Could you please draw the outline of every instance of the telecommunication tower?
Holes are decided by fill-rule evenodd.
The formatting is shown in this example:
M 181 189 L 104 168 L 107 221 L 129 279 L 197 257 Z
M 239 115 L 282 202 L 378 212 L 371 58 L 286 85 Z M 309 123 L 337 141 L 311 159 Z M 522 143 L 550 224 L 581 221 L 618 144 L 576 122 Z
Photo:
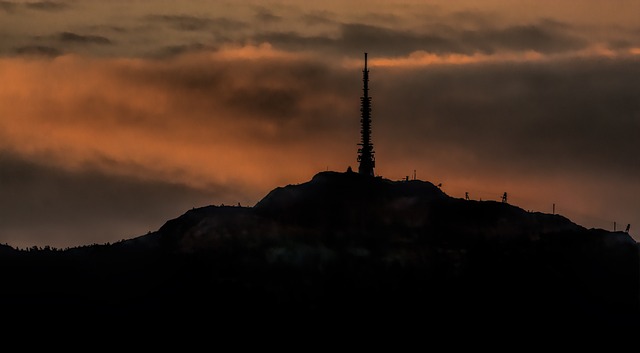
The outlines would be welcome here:
M 367 53 L 364 53 L 363 86 L 363 96 L 360 98 L 361 102 L 361 142 L 357 145 L 359 145 L 357 161 L 359 162 L 359 173 L 374 176 L 375 158 L 374 156 L 373 145 L 371 141 L 371 97 L 369 97 L 369 89 L 368 85 L 369 77 L 369 71 L 367 67 Z

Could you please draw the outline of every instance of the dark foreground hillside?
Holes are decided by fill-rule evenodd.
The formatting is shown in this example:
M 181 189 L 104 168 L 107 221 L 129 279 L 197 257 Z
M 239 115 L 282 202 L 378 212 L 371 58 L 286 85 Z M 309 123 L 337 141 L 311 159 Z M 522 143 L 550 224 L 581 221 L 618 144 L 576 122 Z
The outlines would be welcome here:
M 449 197 L 431 183 L 420 181 L 397 182 L 350 173 L 322 172 L 306 183 L 275 189 L 254 207 L 202 207 L 169 221 L 156 232 L 118 243 L 58 250 L 18 251 L 8 247 L 0 249 L 0 265 L 3 271 L 1 296 L 3 317 L 71 318 L 151 322 L 182 322 L 198 318 L 218 322 L 232 320 L 269 322 L 275 318 L 305 325 L 328 321 L 336 325 L 364 325 L 391 327 L 409 323 L 415 328 L 446 327 L 563 329 L 602 328 L 616 329 L 637 326 L 640 309 L 638 245 L 627 234 L 584 228 L 559 215 L 532 213 L 506 203 L 469 201 Z

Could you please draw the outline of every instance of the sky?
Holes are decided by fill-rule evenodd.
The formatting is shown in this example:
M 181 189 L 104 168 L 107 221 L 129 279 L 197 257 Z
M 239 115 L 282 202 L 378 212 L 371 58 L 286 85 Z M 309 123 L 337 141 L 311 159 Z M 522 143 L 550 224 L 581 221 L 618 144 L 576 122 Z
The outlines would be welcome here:
M 368 52 L 372 103 L 372 139 L 376 156 L 375 174 L 393 181 L 415 176 L 438 185 L 452 197 L 497 201 L 507 191 L 509 203 L 527 210 L 560 214 L 587 228 L 624 230 L 629 223 L 631 236 L 640 241 L 640 181 L 640 2 L 636 0 L 588 0 L 330 1 L 85 0 L 0 1 L 0 242 L 19 248 L 47 245 L 58 248 L 113 242 L 149 233 L 192 208 L 214 205 L 252 206 L 276 187 L 308 181 L 319 171 L 357 169 L 363 55 Z

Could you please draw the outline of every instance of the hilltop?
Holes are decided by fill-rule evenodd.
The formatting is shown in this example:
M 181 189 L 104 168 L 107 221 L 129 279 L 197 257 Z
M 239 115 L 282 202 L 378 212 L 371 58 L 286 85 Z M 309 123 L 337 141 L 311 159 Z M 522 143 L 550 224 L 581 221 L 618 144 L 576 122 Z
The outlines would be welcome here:
M 0 265 L 12 269 L 3 280 L 5 289 L 1 298 L 37 313 L 45 308 L 91 316 L 177 317 L 186 319 L 196 315 L 243 318 L 290 317 L 305 321 L 344 316 L 362 323 L 385 325 L 419 317 L 424 325 L 473 325 L 569 327 L 614 327 L 634 325 L 639 313 L 638 245 L 626 233 L 584 228 L 562 216 L 528 211 L 503 202 L 462 200 L 448 196 L 435 185 L 422 180 L 395 181 L 348 172 L 321 172 L 305 183 L 275 188 L 253 207 L 211 206 L 193 209 L 165 223 L 158 231 L 116 243 L 74 248 L 62 251 L 19 251 L 2 248 Z

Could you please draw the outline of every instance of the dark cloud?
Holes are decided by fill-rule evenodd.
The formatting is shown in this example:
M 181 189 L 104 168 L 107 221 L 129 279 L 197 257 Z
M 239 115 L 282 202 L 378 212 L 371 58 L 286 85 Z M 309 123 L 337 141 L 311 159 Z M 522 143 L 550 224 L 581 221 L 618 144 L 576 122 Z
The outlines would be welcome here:
M 67 3 L 50 1 L 39 1 L 35 2 L 29 2 L 25 3 L 25 6 L 30 9 L 36 10 L 47 11 L 58 11 L 67 9 L 69 6 Z
M 58 40 L 62 42 L 68 43 L 81 44 L 89 44 L 108 45 L 112 44 L 112 41 L 106 37 L 94 35 L 82 35 L 70 32 L 63 32 L 58 35 Z
M 60 247 L 109 242 L 131 238 L 157 229 L 166 221 L 182 214 L 188 209 L 226 201 L 227 192 L 224 188 L 205 190 L 192 188 L 185 185 L 104 174 L 94 170 L 72 172 L 45 166 L 4 152 L 0 156 L 0 192 L 3 196 L 0 200 L 0 242 L 18 246 L 49 245 Z M 20 244 L 14 244 L 19 237 Z
M 366 23 L 377 23 L 391 25 L 396 25 L 402 22 L 402 17 L 390 13 L 372 12 L 367 12 L 362 17 L 366 19 Z
M 225 99 L 224 104 L 235 110 L 238 110 L 249 114 L 249 116 L 254 116 L 262 118 L 282 120 L 287 120 L 291 118 L 299 112 L 298 107 L 301 96 L 300 91 L 289 88 L 279 88 L 252 86 L 240 87 L 231 91 Z
M 160 49 L 151 56 L 153 57 L 160 58 L 164 58 L 182 55 L 182 54 L 198 52 L 205 51 L 215 51 L 217 48 L 201 43 L 190 43 L 192 44 L 187 44 L 167 46 Z
M 624 39 L 618 39 L 610 41 L 607 44 L 608 47 L 615 50 L 629 49 L 635 47 L 634 43 L 628 40 Z
M 36 45 L 26 46 L 16 48 L 15 51 L 18 55 L 28 56 L 49 57 L 56 57 L 62 55 L 62 52 L 58 49 L 53 47 Z
M 325 50 L 330 49 L 337 50 L 339 43 L 336 39 L 325 36 L 304 36 L 296 32 L 289 31 L 291 32 L 266 32 L 255 35 L 255 39 L 259 42 L 268 42 L 276 47 L 295 50 L 301 50 L 314 48 L 316 49 Z
M 497 50 L 524 51 L 531 50 L 543 53 L 553 53 L 570 51 L 583 48 L 587 46 L 587 41 L 564 33 L 558 30 L 556 24 L 552 24 L 546 28 L 539 25 L 513 26 L 497 30 L 475 31 L 467 31 L 461 35 L 461 40 L 465 43 L 467 47 L 474 47 L 484 52 L 493 52 Z
M 560 21 L 553 18 L 542 18 L 538 21 L 540 26 L 546 28 L 550 30 L 572 30 L 573 26 L 570 24 L 566 22 Z
M 241 114 L 237 118 L 264 119 L 282 123 L 299 116 L 301 102 L 315 90 L 324 87 L 328 89 L 327 81 L 330 76 L 327 67 L 315 62 L 293 61 L 280 61 L 276 59 L 264 59 L 257 63 L 248 64 L 245 60 L 210 62 L 204 63 L 186 62 L 182 65 L 171 66 L 147 71 L 123 72 L 123 77 L 150 85 L 156 85 L 183 93 L 174 96 L 176 104 L 185 104 L 186 111 L 215 111 L 223 109 Z M 202 114 L 192 114 L 196 117 Z
M 152 15 L 147 17 L 150 21 L 155 22 L 165 23 L 175 30 L 184 31 L 220 30 L 237 30 L 247 27 L 246 23 L 228 18 L 214 18 L 200 17 L 185 15 Z
M 588 45 L 587 41 L 569 34 L 562 24 L 550 21 L 543 21 L 539 24 L 524 26 L 512 26 L 499 29 L 487 28 L 461 31 L 448 26 L 437 27 L 431 26 L 433 30 L 427 33 L 393 29 L 386 27 L 355 23 L 341 24 L 339 37 L 335 38 L 327 36 L 306 36 L 293 32 L 269 32 L 256 35 L 256 40 L 265 41 L 286 49 L 322 49 L 358 55 L 364 51 L 374 52 L 381 56 L 404 56 L 418 50 L 439 54 L 471 54 L 476 52 L 491 53 L 501 50 L 512 51 L 536 51 L 542 53 L 552 53 L 569 51 L 584 48 Z
M 0 10 L 9 13 L 13 12 L 17 9 L 17 5 L 15 2 L 7 1 L 0 1 Z
M 63 2 L 45 1 L 28 2 L 0 1 L 0 11 L 11 13 L 16 11 L 20 7 L 22 7 L 33 10 L 46 11 L 58 11 L 67 9 L 69 6 L 68 4 Z
M 439 36 L 431 35 L 420 35 L 410 32 L 393 30 L 388 28 L 361 24 L 342 24 L 341 29 L 341 34 L 339 38 L 335 38 L 324 36 L 305 36 L 292 32 L 272 32 L 260 34 L 255 37 L 260 41 L 266 41 L 278 47 L 289 49 L 320 49 L 359 55 L 366 50 L 387 56 L 403 56 L 417 50 L 425 50 L 438 53 L 449 52 L 462 52 L 463 50 L 450 40 Z
M 486 13 L 475 10 L 475 11 L 466 10 L 462 11 L 456 11 L 452 13 L 447 16 L 446 23 L 457 26 L 463 26 L 465 27 L 470 26 L 478 28 L 490 28 L 492 27 L 501 20 L 499 15 L 495 13 Z M 441 22 L 439 25 L 443 25 Z
M 258 8 L 256 11 L 255 17 L 257 21 L 269 23 L 270 22 L 278 22 L 282 21 L 282 17 L 275 14 L 271 11 L 269 9 L 263 8 Z
M 449 53 L 453 52 L 458 53 L 464 52 L 464 49 L 452 40 L 439 35 L 423 34 L 419 34 L 407 31 L 399 31 L 388 28 L 361 24 L 346 24 L 342 26 L 342 36 L 340 40 L 340 46 L 343 50 L 348 48 L 352 48 L 361 53 L 368 50 L 372 52 L 381 53 L 378 55 L 399 56 L 403 56 L 417 50 L 423 50 L 436 53 Z
M 116 33 L 128 33 L 129 31 L 130 30 L 124 27 L 111 25 L 92 25 L 85 27 L 89 30 L 93 32 L 94 31 L 106 31 Z
M 527 63 L 504 65 L 472 65 L 465 67 L 441 67 L 413 70 L 409 73 L 393 77 L 377 70 L 374 101 L 378 117 L 377 124 L 392 136 L 404 136 L 400 141 L 407 143 L 407 147 L 419 145 L 423 151 L 440 150 L 446 151 L 448 147 L 466 151 L 479 165 L 469 167 L 479 168 L 486 164 L 511 172 L 544 173 L 564 172 L 575 173 L 602 173 L 629 177 L 640 173 L 640 165 L 635 154 L 640 148 L 640 87 L 637 83 L 640 79 L 640 61 L 586 59 L 575 62 Z M 404 102 L 400 106 L 392 102 Z
M 309 25 L 318 25 L 335 24 L 336 22 L 335 20 L 336 14 L 332 12 L 326 11 L 313 11 L 303 14 L 301 17 L 302 21 Z
M 615 28 L 614 33 L 616 34 L 606 37 L 606 43 L 609 48 L 616 50 L 623 50 L 636 48 L 640 48 L 640 28 L 635 28 L 631 29 L 627 28 Z

